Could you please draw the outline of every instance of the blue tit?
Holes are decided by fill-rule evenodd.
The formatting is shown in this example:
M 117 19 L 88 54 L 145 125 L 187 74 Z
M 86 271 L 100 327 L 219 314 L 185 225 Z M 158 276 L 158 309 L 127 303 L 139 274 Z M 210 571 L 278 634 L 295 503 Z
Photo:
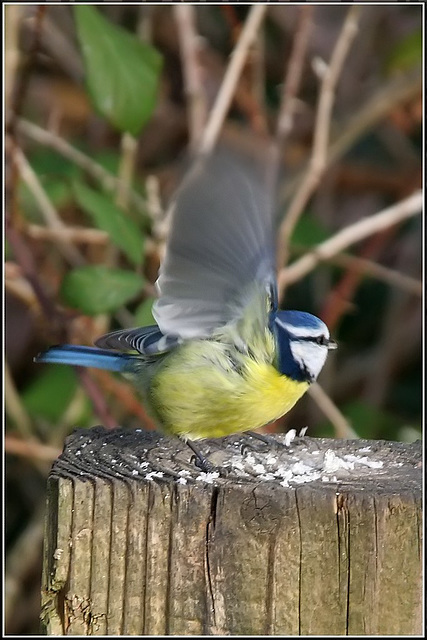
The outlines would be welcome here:
M 317 378 L 326 360 L 328 351 L 336 346 L 325 324 L 318 318 L 306 312 L 278 310 L 273 237 L 273 215 L 268 196 L 255 170 L 247 163 L 231 161 L 229 155 L 220 152 L 209 159 L 198 162 L 175 197 L 167 246 L 157 282 L 159 297 L 152 308 L 157 325 L 111 332 L 95 341 L 98 348 L 72 345 L 53 346 L 36 357 L 36 362 L 52 362 L 118 371 L 133 380 L 160 430 L 190 440 L 219 437 L 259 428 L 287 413 Z

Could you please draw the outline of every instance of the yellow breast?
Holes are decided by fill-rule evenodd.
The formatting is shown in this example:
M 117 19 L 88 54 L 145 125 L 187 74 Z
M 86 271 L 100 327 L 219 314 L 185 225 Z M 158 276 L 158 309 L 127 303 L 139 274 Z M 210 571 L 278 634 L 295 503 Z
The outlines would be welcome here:
M 308 388 L 308 383 L 295 381 L 280 374 L 270 362 L 255 360 L 248 356 L 240 356 L 240 366 L 238 371 L 226 356 L 223 347 L 217 343 L 210 343 L 208 351 L 205 344 L 198 342 L 181 348 L 179 352 L 167 359 L 152 381 L 150 393 L 150 400 L 163 429 L 167 432 L 189 437 L 193 439 L 220 437 L 238 432 L 256 429 L 274 420 L 288 412 Z

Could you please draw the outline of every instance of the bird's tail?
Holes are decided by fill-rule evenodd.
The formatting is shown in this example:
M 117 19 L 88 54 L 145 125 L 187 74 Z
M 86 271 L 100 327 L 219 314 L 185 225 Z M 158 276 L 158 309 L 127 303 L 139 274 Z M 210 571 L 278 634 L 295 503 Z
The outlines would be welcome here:
M 60 345 L 53 346 L 37 355 L 33 360 L 38 363 L 56 363 L 79 366 L 96 368 L 122 372 L 128 369 L 133 357 L 130 355 L 122 353 L 117 353 L 92 347 L 73 345 Z

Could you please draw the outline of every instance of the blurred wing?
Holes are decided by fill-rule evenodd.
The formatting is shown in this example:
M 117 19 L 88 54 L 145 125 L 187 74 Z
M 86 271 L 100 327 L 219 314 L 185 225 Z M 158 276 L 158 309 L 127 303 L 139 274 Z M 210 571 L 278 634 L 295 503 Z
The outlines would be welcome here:
M 169 351 L 182 343 L 182 339 L 177 336 L 165 335 L 160 331 L 157 325 L 126 330 L 120 330 L 109 333 L 97 339 L 95 344 L 102 349 L 109 349 L 123 351 L 127 352 L 131 350 L 136 351 L 145 356 L 155 356 Z
M 162 333 L 188 338 L 208 336 L 216 329 L 239 317 L 247 303 L 247 293 L 251 284 L 255 282 L 271 291 L 275 291 L 274 257 L 272 234 L 272 208 L 260 178 L 252 167 L 242 162 L 232 162 L 229 155 L 223 152 L 198 164 L 192 171 L 177 194 L 172 213 L 171 229 L 165 256 L 157 283 L 160 297 L 154 306 L 153 313 Z

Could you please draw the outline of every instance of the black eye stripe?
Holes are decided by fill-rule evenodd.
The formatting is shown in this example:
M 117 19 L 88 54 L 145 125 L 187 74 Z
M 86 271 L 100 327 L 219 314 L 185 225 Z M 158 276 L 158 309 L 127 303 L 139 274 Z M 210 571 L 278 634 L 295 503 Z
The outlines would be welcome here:
M 324 336 L 319 336 L 315 337 L 311 336 L 294 336 L 294 339 L 298 341 L 305 341 L 314 342 L 317 344 L 326 346 L 329 344 L 329 340 Z

